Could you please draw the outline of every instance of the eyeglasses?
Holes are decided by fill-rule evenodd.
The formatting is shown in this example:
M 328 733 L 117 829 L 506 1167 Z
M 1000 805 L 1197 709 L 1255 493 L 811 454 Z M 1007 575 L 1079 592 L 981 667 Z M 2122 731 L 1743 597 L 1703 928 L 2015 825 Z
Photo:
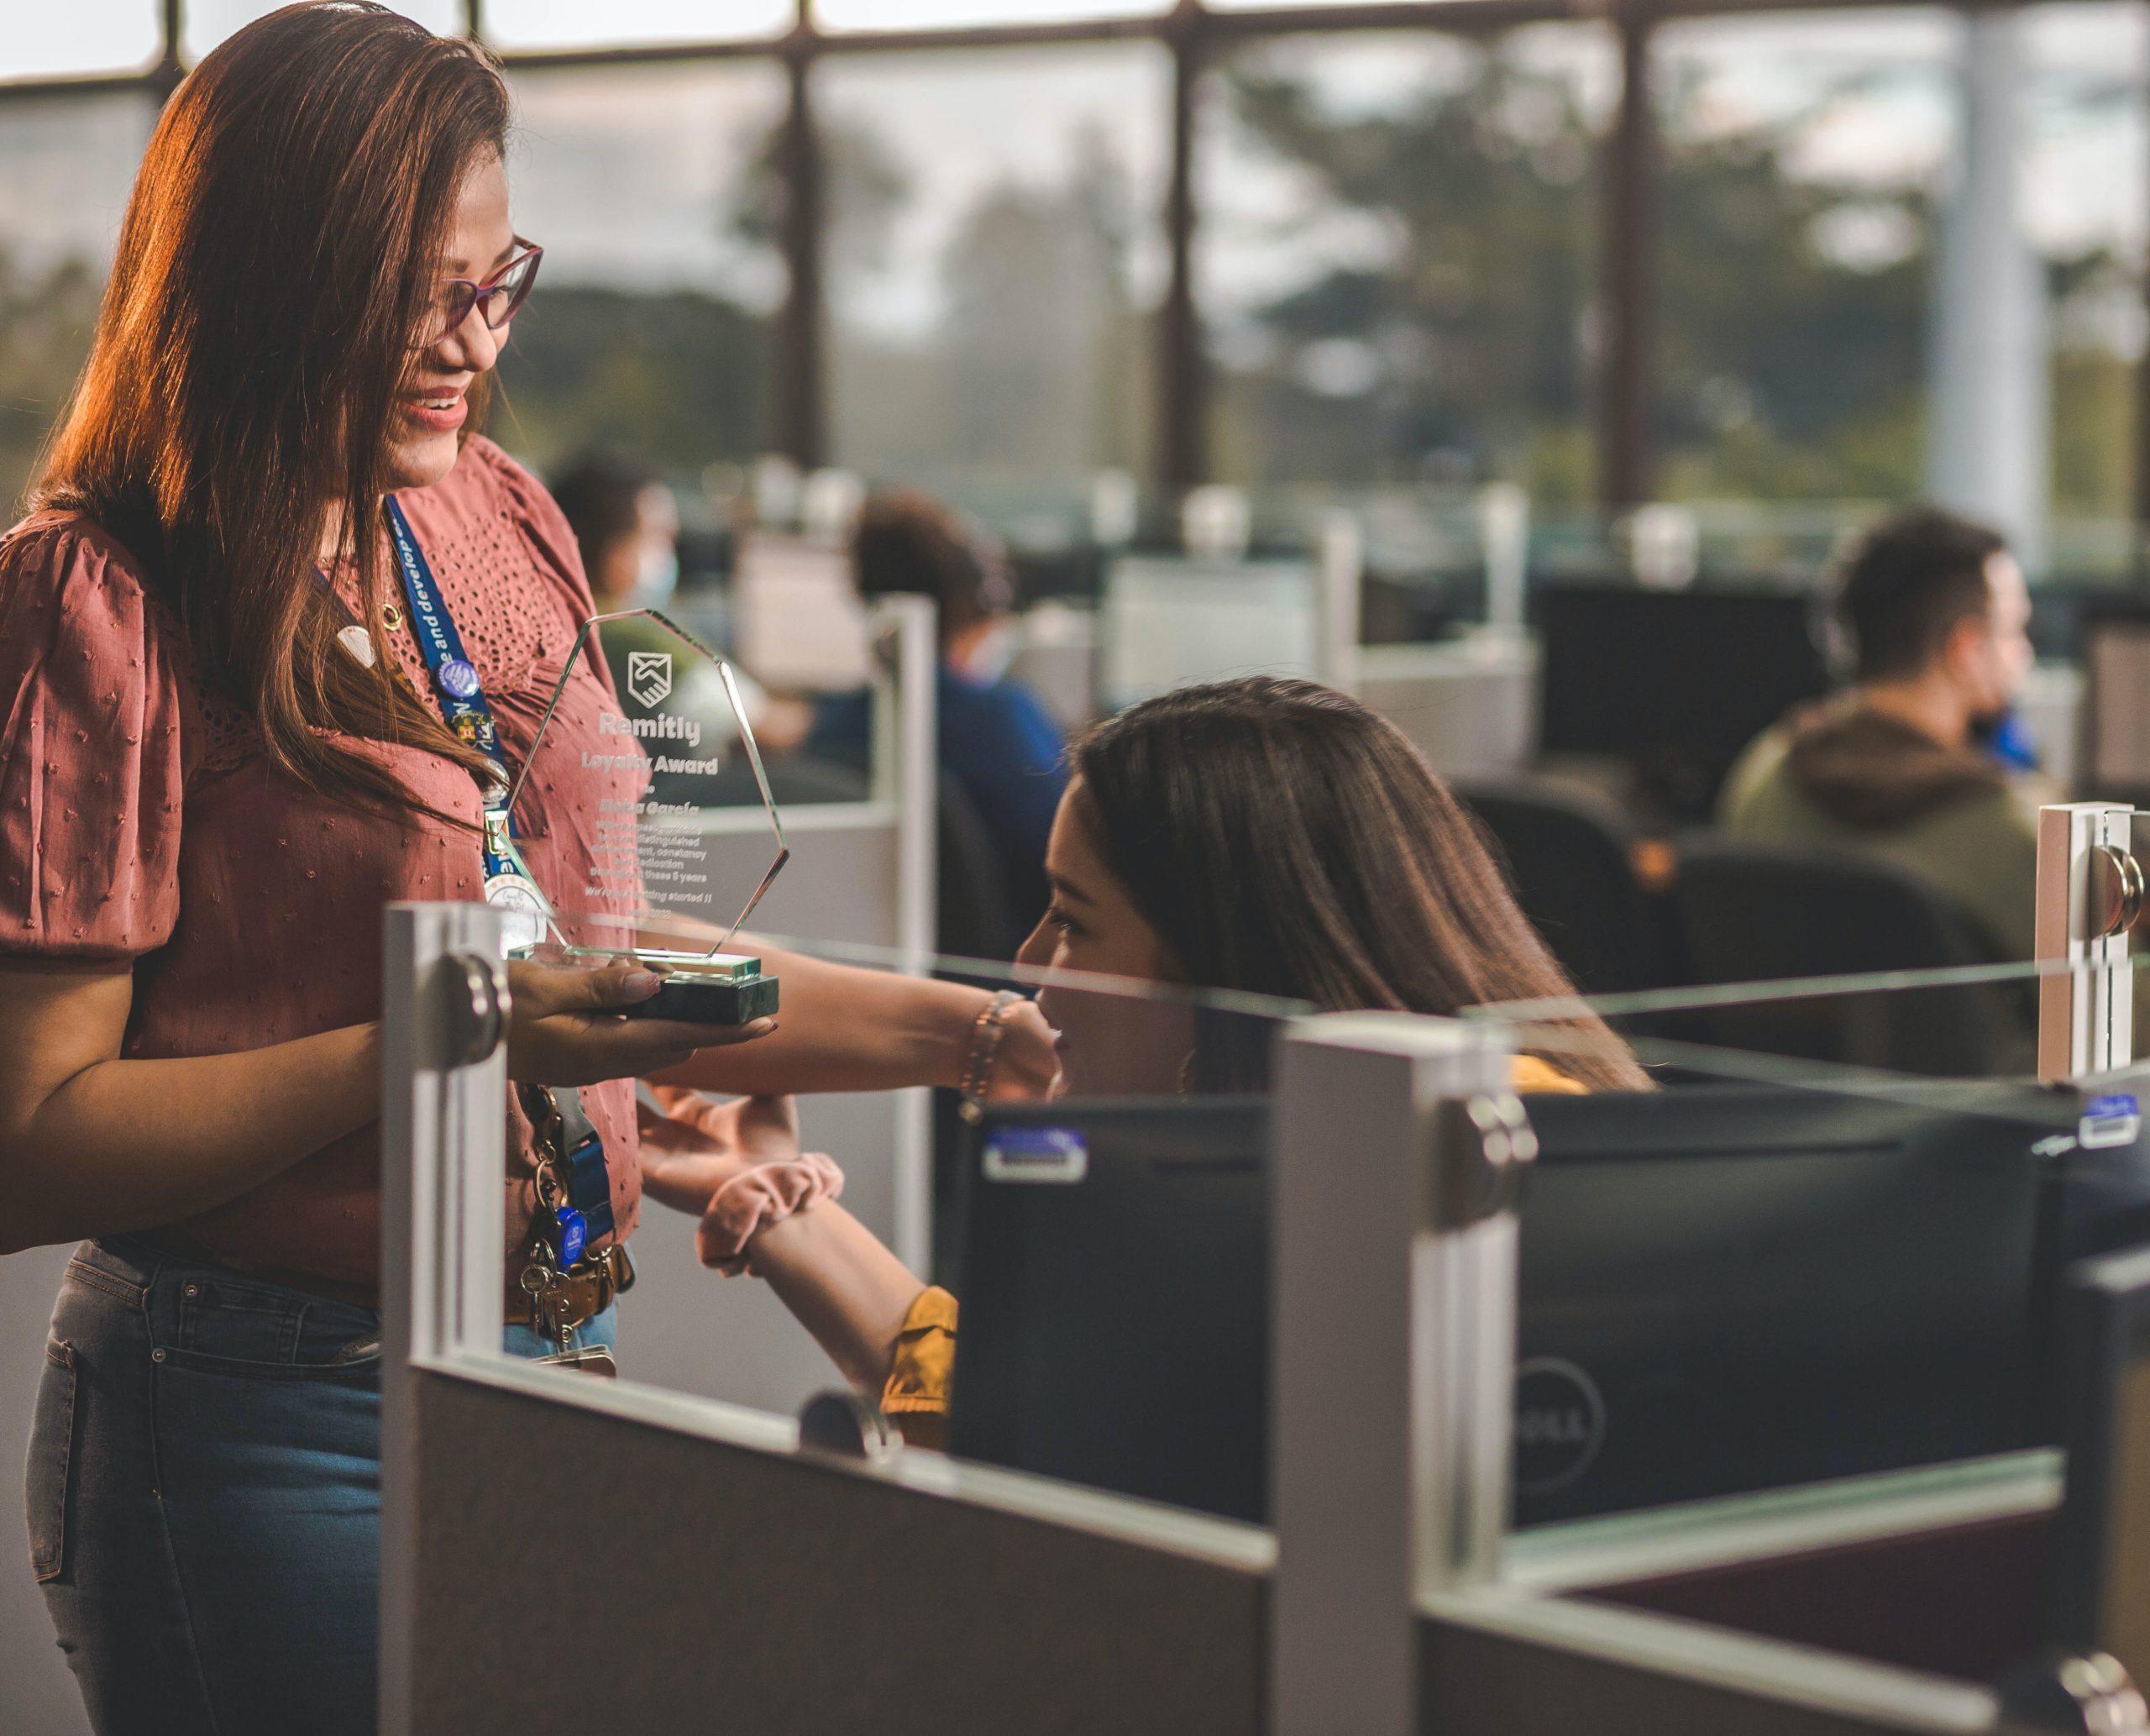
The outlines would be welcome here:
M 422 323 L 418 349 L 431 347 L 459 327 L 475 307 L 489 328 L 496 331 L 505 328 L 524 302 L 535 280 L 543 249 L 516 238 L 516 244 L 526 249 L 482 283 L 458 277 L 441 281 Z

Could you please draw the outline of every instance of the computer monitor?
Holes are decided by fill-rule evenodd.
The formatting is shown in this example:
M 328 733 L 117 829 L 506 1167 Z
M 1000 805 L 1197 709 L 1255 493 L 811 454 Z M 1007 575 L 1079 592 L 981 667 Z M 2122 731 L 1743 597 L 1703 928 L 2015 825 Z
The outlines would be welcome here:
M 1707 819 L 1729 769 L 1749 743 L 1799 701 L 1821 695 L 1830 684 L 1812 630 L 1810 593 L 1767 589 L 1657 591 L 1612 583 L 1539 583 L 1531 592 L 1531 611 L 1541 640 L 1539 747 L 1544 753 L 1612 757 L 1633 764 L 1642 794 L 1680 819 Z
M 810 539 L 758 532 L 741 544 L 733 582 L 732 618 L 737 659 L 759 681 L 773 689 L 846 692 L 868 685 L 873 675 L 865 610 L 857 591 L 850 556 L 843 548 Z
M 2142 1522 L 2150 1493 L 2150 1245 L 2083 1261 L 2068 1273 L 2060 1317 L 2070 1382 L 2063 1440 L 2068 1454 L 2065 1497 L 2056 1523 L 2049 1568 L 2047 1642 L 2069 1653 L 2111 1652 L 2141 1681 L 2150 1670 L 2150 1536 Z
M 1266 1508 L 1268 1277 L 1268 1104 L 1258 1097 L 1188 1102 L 987 1106 L 965 1144 L 959 1201 L 958 1291 L 963 1309 L 949 1445 L 955 1455 L 1232 1517 L 1256 1518 Z
M 1117 709 L 1180 686 L 1254 673 L 1314 678 L 1319 674 L 1317 577 L 1311 564 L 1297 560 L 1234 561 L 1130 555 L 1113 559 L 1105 574 L 1098 614 L 1099 695 L 1107 709 Z
M 2058 1270 L 2150 1204 L 2150 1162 L 2141 1146 L 2062 1153 L 2054 1121 L 1932 1110 L 1789 1088 L 1699 1086 L 1656 1094 L 1530 1099 L 1542 1152 L 1522 1204 L 1515 1518 L 1529 1524 L 1998 1452 L 2057 1438 L 2058 1408 L 2042 1351 Z M 992 1106 L 968 1136 L 957 1266 L 963 1319 L 950 1432 L 955 1454 L 1252 1522 L 1266 1515 L 1269 1210 L 1266 1108 L 1259 1099 Z

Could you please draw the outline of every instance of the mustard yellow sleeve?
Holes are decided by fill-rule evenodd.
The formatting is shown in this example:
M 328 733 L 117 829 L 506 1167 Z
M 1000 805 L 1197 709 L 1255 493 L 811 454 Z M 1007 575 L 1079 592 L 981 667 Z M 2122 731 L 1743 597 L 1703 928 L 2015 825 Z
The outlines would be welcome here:
M 1579 1081 L 1571 1078 L 1540 1057 L 1527 1053 L 1517 1053 L 1511 1060 L 1512 1088 L 1519 1094 L 1586 1094 L 1588 1088 Z
M 943 1288 L 929 1286 L 913 1303 L 896 1339 L 892 1368 L 881 1395 L 880 1408 L 886 1415 L 947 1415 L 953 1382 L 958 1311 L 957 1299 Z

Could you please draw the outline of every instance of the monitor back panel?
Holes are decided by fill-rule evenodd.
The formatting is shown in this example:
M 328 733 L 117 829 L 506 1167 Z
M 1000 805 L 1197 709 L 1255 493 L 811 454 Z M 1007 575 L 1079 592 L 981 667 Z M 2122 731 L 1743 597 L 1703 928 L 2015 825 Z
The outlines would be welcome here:
M 1547 584 L 1533 590 L 1531 609 L 1543 642 L 1539 745 L 1546 753 L 1608 756 L 1632 762 L 1644 789 L 1682 817 L 1706 818 L 1729 770 L 1746 745 L 1798 702 L 1828 690 L 1827 670 L 1812 632 L 1812 598 L 1807 593 L 1760 590 L 1661 592 L 1622 585 Z
M 2049 1437 L 2052 1413 L 2042 1355 L 2045 1303 L 2078 1185 L 2032 1152 L 2053 1126 L 1760 1088 L 1695 1088 L 1644 1096 L 1534 1099 L 1543 1154 L 1523 1204 L 1516 1513 L 1524 1524 L 2001 1451 Z M 1269 1309 L 1266 1113 L 1257 1099 L 1185 1103 L 995 1109 L 966 1152 L 959 1286 L 964 1310 L 951 1443 L 958 1455 L 1244 1519 L 1266 1515 Z M 995 1180 L 981 1162 L 998 1129 L 1059 1125 L 1079 1133 L 1087 1156 L 1080 1178 Z M 2150 1192 L 2139 1150 L 2108 1157 L 2105 1213 Z
M 950 1447 L 958 1455 L 1251 1521 L 1265 1511 L 1267 1325 L 1266 1108 L 1259 1099 L 1208 1099 L 1198 1104 L 1085 1106 L 1077 1114 L 998 1111 L 970 1148 L 960 1261 L 964 1303 Z M 1082 1140 L 1087 1156 L 1081 1179 L 988 1179 L 997 1129 L 1058 1120 Z

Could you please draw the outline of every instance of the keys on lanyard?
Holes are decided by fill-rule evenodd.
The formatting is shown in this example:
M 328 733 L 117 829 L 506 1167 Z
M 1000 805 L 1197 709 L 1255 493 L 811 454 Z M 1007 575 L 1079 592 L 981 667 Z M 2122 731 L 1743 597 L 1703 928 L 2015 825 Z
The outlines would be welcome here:
M 634 1282 L 633 1266 L 623 1245 L 594 1251 L 590 1243 L 613 1234 L 614 1224 L 601 1145 L 572 1092 L 522 1087 L 523 1103 L 534 1128 L 538 1162 L 530 1244 L 518 1282 L 531 1301 L 535 1327 L 565 1357 L 575 1329 L 601 1313 Z

